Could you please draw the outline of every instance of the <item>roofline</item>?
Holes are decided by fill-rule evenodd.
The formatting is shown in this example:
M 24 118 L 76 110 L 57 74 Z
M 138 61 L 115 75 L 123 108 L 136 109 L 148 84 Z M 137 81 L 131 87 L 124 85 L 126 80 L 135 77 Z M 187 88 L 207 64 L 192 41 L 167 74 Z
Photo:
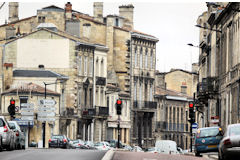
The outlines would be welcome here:
M 152 36 L 139 33 L 133 32 L 131 32 L 131 36 L 133 37 L 146 39 L 149 40 L 156 42 L 160 41 L 159 40 L 158 38 Z

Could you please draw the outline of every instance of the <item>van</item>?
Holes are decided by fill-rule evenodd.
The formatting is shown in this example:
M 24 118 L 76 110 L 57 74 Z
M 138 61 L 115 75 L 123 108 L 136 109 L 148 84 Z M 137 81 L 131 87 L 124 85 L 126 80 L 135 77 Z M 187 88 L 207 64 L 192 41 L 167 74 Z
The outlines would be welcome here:
M 218 151 L 218 147 L 220 142 L 223 137 L 223 132 L 221 128 L 217 126 L 213 127 L 207 127 L 198 129 L 196 134 L 195 137 L 195 154 L 196 156 L 200 156 L 200 153 L 204 153 L 209 152 Z
M 175 141 L 169 140 L 157 140 L 155 144 L 155 148 L 156 147 L 158 152 L 160 153 L 169 154 L 179 154 L 179 152 L 177 150 L 177 145 Z

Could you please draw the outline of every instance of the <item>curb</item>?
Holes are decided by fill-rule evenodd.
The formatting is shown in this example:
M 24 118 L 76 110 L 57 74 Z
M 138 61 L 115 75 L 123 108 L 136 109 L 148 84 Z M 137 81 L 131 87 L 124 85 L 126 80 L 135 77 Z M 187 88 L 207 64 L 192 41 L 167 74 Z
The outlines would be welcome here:
M 112 149 L 108 151 L 107 152 L 101 160 L 112 160 L 114 153 L 114 151 Z

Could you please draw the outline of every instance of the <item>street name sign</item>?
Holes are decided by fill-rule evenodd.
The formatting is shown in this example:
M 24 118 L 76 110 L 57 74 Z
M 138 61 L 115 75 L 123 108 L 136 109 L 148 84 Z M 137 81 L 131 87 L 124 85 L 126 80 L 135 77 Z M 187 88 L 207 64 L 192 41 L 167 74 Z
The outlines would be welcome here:
M 32 103 L 21 103 L 21 107 L 34 107 L 34 104 Z
M 23 116 L 22 115 L 21 120 L 33 121 L 34 119 L 34 117 L 32 116 Z
M 38 116 L 43 117 L 41 116 L 51 117 L 55 116 L 55 112 L 38 112 Z
M 38 111 L 55 111 L 55 107 L 38 107 Z
M 56 103 L 56 101 L 52 99 L 41 99 L 43 100 L 39 100 L 39 105 L 42 106 L 54 106 Z
M 38 121 L 55 121 L 55 118 L 51 118 L 43 117 L 38 117 Z
M 35 114 L 32 112 L 21 112 L 21 115 L 24 116 L 33 116 Z

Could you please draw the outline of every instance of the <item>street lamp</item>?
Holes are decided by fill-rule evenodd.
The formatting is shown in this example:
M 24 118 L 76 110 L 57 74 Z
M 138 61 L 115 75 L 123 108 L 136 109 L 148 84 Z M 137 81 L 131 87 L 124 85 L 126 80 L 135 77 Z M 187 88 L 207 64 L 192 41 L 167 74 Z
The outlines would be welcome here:
M 201 48 L 198 46 L 196 46 L 191 43 L 186 44 L 192 47 L 194 47 Z

